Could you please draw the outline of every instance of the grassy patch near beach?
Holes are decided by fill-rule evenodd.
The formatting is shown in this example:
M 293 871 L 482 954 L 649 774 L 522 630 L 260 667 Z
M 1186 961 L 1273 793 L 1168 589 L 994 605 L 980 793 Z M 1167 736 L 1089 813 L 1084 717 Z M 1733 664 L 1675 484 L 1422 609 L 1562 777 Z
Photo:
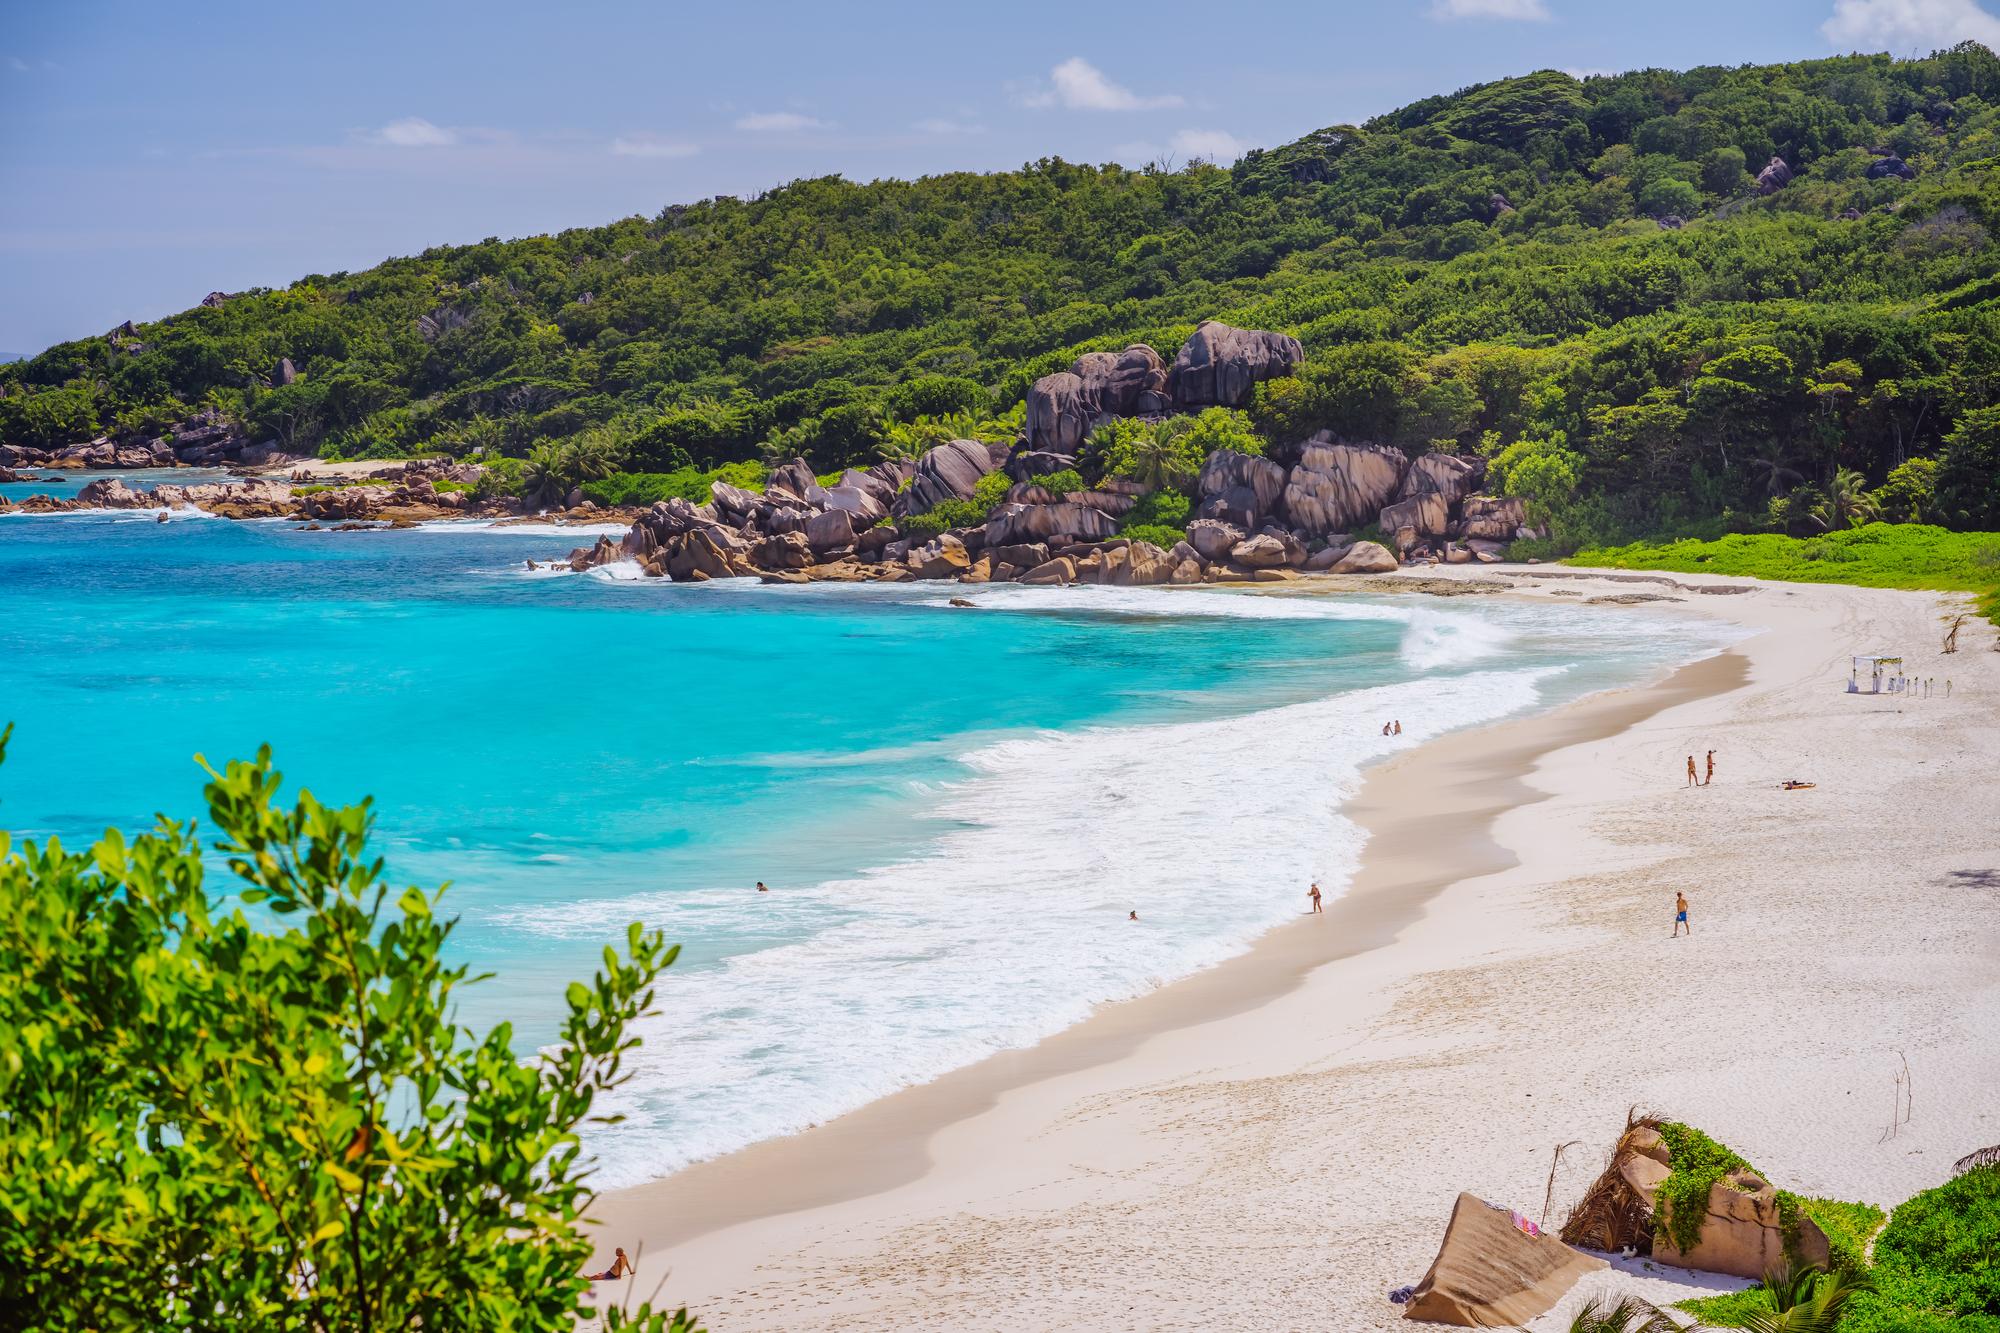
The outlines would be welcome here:
M 1808 539 L 1768 534 L 1735 534 L 1708 541 L 1690 539 L 1661 543 L 1637 542 L 1625 546 L 1582 549 L 1564 562 L 1572 565 L 1745 576 L 1784 581 L 1979 593 L 1981 612 L 2000 625 L 2000 533 L 1955 532 L 1929 525 L 1875 523 Z

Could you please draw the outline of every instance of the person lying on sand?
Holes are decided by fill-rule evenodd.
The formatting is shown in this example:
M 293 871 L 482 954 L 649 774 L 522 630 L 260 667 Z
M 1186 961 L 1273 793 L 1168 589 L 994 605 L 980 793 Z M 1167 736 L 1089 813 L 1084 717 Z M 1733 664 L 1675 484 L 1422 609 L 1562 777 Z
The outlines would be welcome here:
M 1673 936 L 1677 937 L 1684 928 L 1691 937 L 1691 926 L 1688 921 L 1689 904 L 1683 893 L 1677 890 L 1675 903 L 1676 913 Z
M 1793 790 L 1810 789 L 1816 787 L 1815 783 L 1796 780 L 1788 780 L 1779 785 L 1786 790 Z
M 610 1268 L 600 1273 L 586 1273 L 581 1275 L 587 1280 L 592 1282 L 614 1280 L 626 1276 L 635 1270 L 622 1248 L 616 1248 L 614 1263 Z

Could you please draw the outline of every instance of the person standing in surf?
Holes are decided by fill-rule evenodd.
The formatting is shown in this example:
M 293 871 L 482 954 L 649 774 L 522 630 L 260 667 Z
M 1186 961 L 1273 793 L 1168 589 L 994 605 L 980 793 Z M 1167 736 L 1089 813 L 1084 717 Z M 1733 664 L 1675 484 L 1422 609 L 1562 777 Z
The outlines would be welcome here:
M 1319 913 L 1323 912 L 1321 889 L 1315 881 L 1310 887 L 1309 893 L 1312 913 Z

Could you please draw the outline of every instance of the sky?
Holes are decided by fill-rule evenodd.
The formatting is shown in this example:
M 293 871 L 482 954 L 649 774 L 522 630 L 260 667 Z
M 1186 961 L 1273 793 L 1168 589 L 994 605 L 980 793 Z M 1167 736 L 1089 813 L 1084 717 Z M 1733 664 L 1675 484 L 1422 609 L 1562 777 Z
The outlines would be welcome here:
M 481 0 L 113 3 L 0 0 L 0 353 L 21 353 L 189 307 L 210 291 L 282 285 L 306 275 L 358 269 L 429 246 L 594 225 L 720 194 L 750 195 L 797 178 L 837 173 L 856 180 L 1014 167 L 1049 155 L 1094 162 L 1221 160 L 1471 84 L 1548 67 L 1581 73 L 1802 59 L 1855 50 L 1919 54 L 1972 37 L 2000 49 L 1996 0 L 1308 0 L 1136 5 L 762 0 L 755 4 Z

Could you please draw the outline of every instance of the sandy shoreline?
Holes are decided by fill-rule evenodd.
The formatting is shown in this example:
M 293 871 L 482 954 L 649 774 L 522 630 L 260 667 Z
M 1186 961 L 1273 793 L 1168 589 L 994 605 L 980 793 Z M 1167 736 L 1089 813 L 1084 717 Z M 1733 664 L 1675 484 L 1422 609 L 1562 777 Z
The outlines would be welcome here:
M 1976 887 L 2000 861 L 1995 710 L 2000 658 L 1984 647 L 1936 659 L 1940 596 L 1772 584 L 1738 597 L 1688 597 L 1683 576 L 1680 607 L 1737 621 L 1757 636 L 1659 682 L 1432 742 L 1371 771 L 1348 813 L 1371 832 L 1356 883 L 1321 916 L 1278 928 L 1237 959 L 1095 1016 L 1032 1049 L 997 1056 L 793 1137 L 762 1144 L 597 1202 L 601 1237 L 646 1251 L 637 1290 L 691 1303 L 716 1330 L 797 1326 L 1010 1327 L 1031 1297 L 1040 1322 L 1095 1327 L 1230 1327 L 1385 1326 L 1398 1312 L 1380 1293 L 1421 1273 L 1459 1187 L 1538 1211 L 1552 1143 L 1582 1137 L 1558 1179 L 1556 1216 L 1586 1181 L 1631 1103 L 1700 1119 L 1792 1187 L 1891 1201 L 1934 1181 L 1953 1155 L 2000 1138 L 2000 1053 L 1965 1048 L 2000 1012 L 2000 887 Z M 1887 1075 L 1861 1074 L 1867 1020 L 1907 1048 L 1932 1114 L 1900 1130 L 1894 1151 L 1842 1122 L 1838 1142 L 1800 1142 L 1800 1119 L 1840 1108 Z M 1953 699 L 1899 705 L 1840 696 L 1848 651 L 1901 649 L 1919 673 L 1956 676 Z M 1862 839 L 1868 808 L 1904 812 L 1929 783 L 1929 810 L 1955 809 L 1956 833 L 1890 818 L 1898 837 Z M 1933 862 L 1921 902 L 1890 911 L 1857 882 L 1913 872 Z M 1632 583 L 1521 578 L 1527 598 L 1630 594 Z M 1662 956 L 1673 885 L 1693 896 L 1699 937 Z M 1723 752 L 1715 787 L 1680 790 L 1680 756 L 1712 746 Z M 1772 1104 L 1773 1091 L 1827 1083 L 1810 1112 Z M 1892 931 L 1886 949 L 1846 939 L 1863 919 Z M 1794 772 L 1822 783 L 1812 794 L 1774 792 Z M 1803 970 L 1757 965 L 1803 947 Z M 1910 719 L 1885 746 L 1878 717 Z M 1805 896 L 1793 913 L 1754 900 Z M 1905 975 L 1885 977 L 1883 963 L 1906 952 Z M 1803 837 L 1837 806 L 1846 818 Z M 1774 867 L 1806 877 L 1777 888 Z

